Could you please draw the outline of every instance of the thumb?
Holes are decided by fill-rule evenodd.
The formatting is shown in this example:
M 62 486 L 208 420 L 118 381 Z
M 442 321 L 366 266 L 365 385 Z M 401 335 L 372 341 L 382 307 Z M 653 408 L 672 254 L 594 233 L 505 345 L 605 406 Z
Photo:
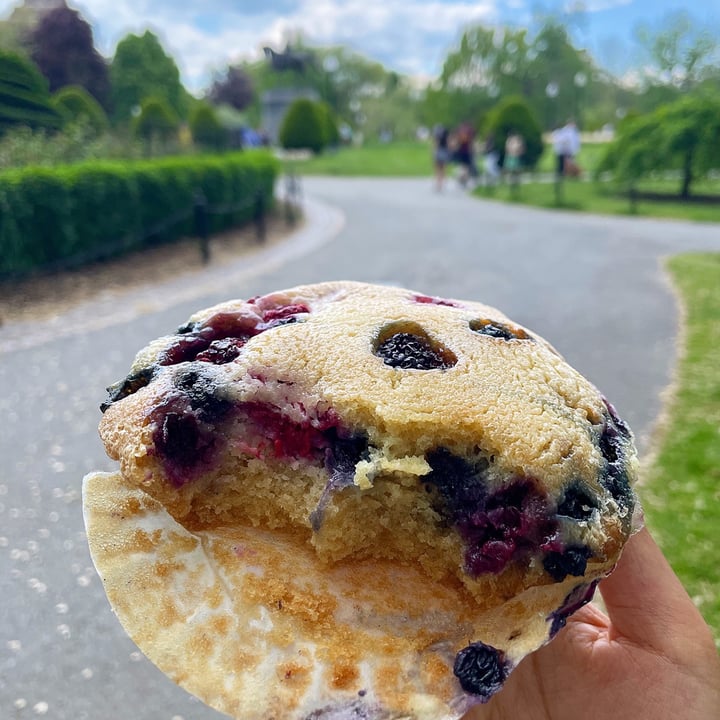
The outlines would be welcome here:
M 599 587 L 615 632 L 638 645 L 648 647 L 668 656 L 673 656 L 684 646 L 709 633 L 707 626 L 684 588 L 648 531 L 645 527 L 629 540 L 615 569 L 610 576 L 601 582 Z

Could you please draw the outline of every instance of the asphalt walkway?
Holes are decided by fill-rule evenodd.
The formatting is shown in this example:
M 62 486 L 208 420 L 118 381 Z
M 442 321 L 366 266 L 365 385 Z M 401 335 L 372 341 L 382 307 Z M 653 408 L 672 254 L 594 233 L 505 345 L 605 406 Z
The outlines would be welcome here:
M 435 194 L 429 180 L 373 180 L 305 179 L 308 222 L 286 243 L 224 267 L 94 301 L 58 317 L 0 327 L 0 449 L 3 459 L 0 485 L 0 718 L 48 717 L 57 720 L 208 720 L 222 717 L 191 699 L 147 662 L 123 632 L 110 611 L 87 552 L 80 508 L 80 482 L 85 471 L 112 468 L 97 438 L 98 407 L 108 384 L 124 376 L 136 351 L 154 337 L 172 331 L 195 310 L 230 297 L 247 297 L 300 283 L 332 279 L 348 279 L 405 285 L 427 294 L 480 300 L 495 306 L 546 337 L 577 368 L 595 382 L 633 426 L 643 449 L 660 409 L 660 394 L 669 381 L 676 356 L 678 307 L 661 265 L 665 256 L 687 250 L 720 250 L 720 226 L 557 213 L 472 199 L 454 188 Z

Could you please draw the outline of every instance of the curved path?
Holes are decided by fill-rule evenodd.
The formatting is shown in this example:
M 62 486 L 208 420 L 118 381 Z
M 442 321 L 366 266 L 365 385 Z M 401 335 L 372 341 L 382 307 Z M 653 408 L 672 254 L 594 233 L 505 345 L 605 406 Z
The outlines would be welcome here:
M 304 181 L 310 221 L 288 243 L 228 266 L 81 307 L 64 317 L 25 325 L 0 327 L 0 449 L 3 459 L 0 496 L 0 718 L 11 718 L 179 720 L 208 720 L 222 717 L 191 699 L 161 675 L 124 635 L 108 607 L 88 555 L 83 533 L 79 493 L 81 476 L 90 469 L 112 469 L 96 436 L 99 404 L 109 383 L 124 376 L 134 353 L 150 339 L 176 328 L 192 311 L 229 297 L 246 297 L 291 285 L 328 279 L 351 279 L 404 285 L 434 295 L 476 299 L 495 306 L 542 334 L 605 392 L 635 429 L 643 448 L 659 408 L 659 393 L 668 383 L 676 353 L 677 307 L 661 266 L 664 256 L 686 250 L 720 250 L 719 226 L 563 214 L 474 200 L 451 188 L 444 194 L 434 193 L 428 180 L 340 180 L 319 178 Z

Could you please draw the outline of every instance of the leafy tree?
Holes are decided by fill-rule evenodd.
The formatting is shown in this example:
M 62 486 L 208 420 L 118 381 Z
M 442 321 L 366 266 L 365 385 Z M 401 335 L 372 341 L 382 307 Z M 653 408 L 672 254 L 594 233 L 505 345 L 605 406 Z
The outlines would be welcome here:
M 220 121 L 214 109 L 209 105 L 205 103 L 198 103 L 191 112 L 189 123 L 193 141 L 196 145 L 200 147 L 217 151 L 221 150 L 227 146 L 228 138 L 228 133 L 226 129 Z
M 279 139 L 282 146 L 287 149 L 309 149 L 316 153 L 321 152 L 325 145 L 326 130 L 322 112 L 318 104 L 307 99 L 299 99 L 294 101 L 287 111 L 280 128 Z
M 242 111 L 251 104 L 254 98 L 253 82 L 248 72 L 242 66 L 229 66 L 223 74 L 214 81 L 208 93 L 208 98 L 214 105 L 225 104 Z
M 61 118 L 51 105 L 47 81 L 32 63 L 17 54 L 0 51 L 0 135 L 13 126 L 25 126 L 34 128 L 58 129 L 61 124 Z
M 322 102 L 318 104 L 318 111 L 322 118 L 324 138 L 324 147 L 336 147 L 340 141 L 340 135 L 338 125 L 333 110 L 327 103 Z
M 619 181 L 628 183 L 632 186 L 640 179 L 655 171 L 678 170 L 681 176 L 680 197 L 687 199 L 691 194 L 692 183 L 712 169 L 720 166 L 720 97 L 695 93 L 658 108 L 654 112 L 631 119 L 619 126 L 617 138 L 609 149 L 601 165 L 601 170 L 612 170 Z
M 79 12 L 70 8 L 64 4 L 43 14 L 29 38 L 33 60 L 38 66 L 49 82 L 51 93 L 67 85 L 78 85 L 84 88 L 106 108 L 109 100 L 109 77 L 106 63 L 94 46 L 91 26 L 80 16 Z
M 536 165 L 543 151 L 542 131 L 538 120 L 528 103 L 521 97 L 516 96 L 507 98 L 499 103 L 490 113 L 487 123 L 487 132 L 494 137 L 496 145 L 500 151 L 502 165 L 504 158 L 504 148 L 508 135 L 515 132 L 522 136 L 525 146 L 525 150 L 521 158 L 523 166 L 532 168 Z
M 710 70 L 717 62 L 718 41 L 709 28 L 697 24 L 687 11 L 682 10 L 666 15 L 659 25 L 654 28 L 645 24 L 638 26 L 636 33 L 639 41 L 647 51 L 663 84 L 668 84 L 684 89 L 688 89 L 698 84 L 705 72 Z
M 134 131 L 136 136 L 146 141 L 149 152 L 152 156 L 177 137 L 180 121 L 173 109 L 163 98 L 150 97 L 145 99 L 142 103 L 140 111 L 134 122 Z
M 98 135 L 108 129 L 108 118 L 101 105 L 82 86 L 67 86 L 56 92 L 51 99 L 52 105 L 63 118 L 65 124 L 80 123 L 85 124 L 94 134 Z
M 111 92 L 115 121 L 127 123 L 145 99 L 151 97 L 164 100 L 180 118 L 186 118 L 189 111 L 190 102 L 188 94 L 181 82 L 179 70 L 173 58 L 165 53 L 156 35 L 148 30 L 141 37 L 130 33 L 118 43 L 110 68 Z
M 537 34 L 531 35 L 527 29 L 495 28 L 479 25 L 468 28 L 463 34 L 457 47 L 450 51 L 445 60 L 438 85 L 426 94 L 424 113 L 427 123 L 441 122 L 450 126 L 467 119 L 477 124 L 500 97 L 523 96 L 540 118 L 543 127 L 550 128 L 569 115 L 581 115 L 586 100 L 595 90 L 597 71 L 589 58 L 571 44 L 566 28 L 557 19 L 545 19 Z

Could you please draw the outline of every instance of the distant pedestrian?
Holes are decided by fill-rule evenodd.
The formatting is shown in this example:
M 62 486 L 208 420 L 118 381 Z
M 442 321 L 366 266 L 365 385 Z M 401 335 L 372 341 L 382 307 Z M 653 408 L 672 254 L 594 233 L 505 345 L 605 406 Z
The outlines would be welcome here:
M 571 118 L 562 127 L 558 128 L 553 132 L 552 137 L 553 147 L 556 159 L 556 179 L 560 180 L 565 177 L 577 177 L 580 173 L 580 169 L 577 163 L 576 158 L 579 151 L 581 143 L 579 131 L 574 120 Z
M 438 192 L 442 191 L 446 174 L 446 168 L 451 159 L 450 146 L 450 133 L 447 127 L 441 124 L 437 124 L 433 130 L 433 160 L 434 164 L 436 189 Z
M 499 159 L 499 153 L 496 142 L 495 135 L 491 132 L 487 137 L 483 149 L 483 167 L 487 185 L 495 185 L 500 178 Z
M 513 176 L 518 176 L 522 163 L 522 157 L 525 152 L 525 143 L 523 137 L 516 130 L 511 130 L 506 139 L 505 148 L 505 155 L 504 168 Z
M 520 180 L 520 173 L 522 165 L 522 158 L 525 152 L 525 142 L 522 136 L 516 131 L 511 129 L 506 139 L 505 148 L 505 154 L 503 167 L 509 178 L 511 192 L 515 195 L 518 191 Z
M 475 162 L 475 131 L 472 125 L 467 122 L 463 122 L 457 129 L 455 135 L 456 147 L 454 155 L 454 159 L 460 165 L 459 181 L 463 187 L 477 178 L 478 172 Z

